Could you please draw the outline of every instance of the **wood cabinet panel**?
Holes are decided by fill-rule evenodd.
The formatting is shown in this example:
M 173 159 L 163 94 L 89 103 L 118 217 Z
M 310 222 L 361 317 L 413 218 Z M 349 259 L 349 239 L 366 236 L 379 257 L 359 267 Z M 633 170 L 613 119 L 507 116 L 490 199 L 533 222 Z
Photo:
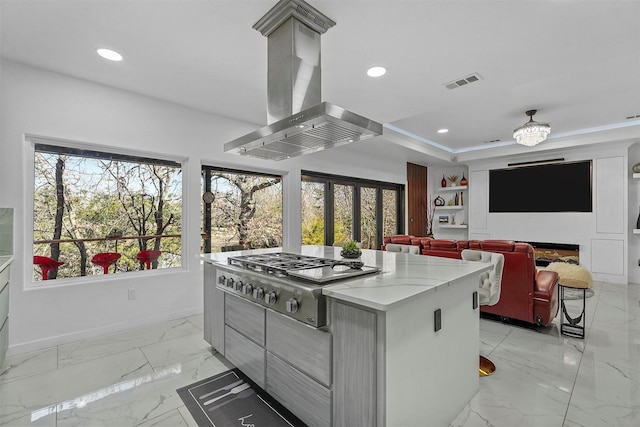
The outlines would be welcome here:
M 223 355 L 225 354 L 224 343 L 224 325 L 225 321 L 224 306 L 225 293 L 217 288 L 216 268 L 211 263 L 204 263 L 204 270 L 204 338 L 216 350 Z
M 275 398 L 296 415 L 305 423 L 311 426 L 331 426 L 331 392 L 327 389 L 312 379 L 269 352 L 267 352 L 267 392 Z M 370 425 L 368 424 L 358 423 L 352 425 Z
M 407 210 L 408 216 L 407 233 L 416 236 L 422 236 L 426 235 L 426 218 L 423 205 L 423 200 L 427 195 L 427 167 L 411 163 L 407 163 Z
M 225 294 L 225 323 L 245 335 L 259 345 L 265 347 L 265 309 L 257 305 L 232 295 Z
M 334 409 L 334 426 L 341 426 L 348 427 L 356 425 L 371 426 L 376 425 L 376 389 L 377 385 L 376 368 L 376 325 L 377 319 L 374 313 L 339 303 L 333 304 L 334 346 L 333 362 L 334 368 L 333 401 Z
M 326 386 L 331 386 L 331 334 L 312 328 L 273 312 L 267 311 L 267 317 L 266 338 L 267 350 L 279 356 Z
M 263 389 L 265 388 L 265 350 L 229 326 L 225 327 L 225 340 L 226 358 Z

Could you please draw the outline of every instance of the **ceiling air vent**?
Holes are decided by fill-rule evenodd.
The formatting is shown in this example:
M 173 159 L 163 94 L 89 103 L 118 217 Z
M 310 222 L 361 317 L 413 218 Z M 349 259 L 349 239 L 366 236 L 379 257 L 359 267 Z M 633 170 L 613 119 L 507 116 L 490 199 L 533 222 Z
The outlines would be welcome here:
M 470 75 L 444 84 L 445 87 L 449 89 L 454 89 L 481 80 L 481 76 L 476 73 L 474 73 Z
M 633 115 L 626 117 L 626 119 L 633 119 L 640 118 L 640 114 L 636 115 L 635 116 Z

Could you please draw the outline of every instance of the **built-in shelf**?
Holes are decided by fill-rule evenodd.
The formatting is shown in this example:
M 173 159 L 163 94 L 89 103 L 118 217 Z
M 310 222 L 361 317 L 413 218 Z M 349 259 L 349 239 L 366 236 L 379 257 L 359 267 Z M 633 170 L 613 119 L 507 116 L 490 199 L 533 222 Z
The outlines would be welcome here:
M 640 229 L 633 229 L 633 234 L 640 234 Z
M 449 228 L 462 229 L 466 229 L 467 227 L 467 225 L 465 224 L 463 225 L 439 225 L 440 228 Z
M 441 210 L 459 210 L 464 209 L 464 206 L 462 205 L 452 205 L 450 206 L 436 206 L 435 209 L 436 211 Z
M 635 179 L 639 179 L 640 177 L 640 173 L 633 173 L 633 178 Z
M 469 187 L 467 186 L 452 186 L 448 187 L 441 187 L 437 189 L 439 192 L 456 191 L 466 190 Z

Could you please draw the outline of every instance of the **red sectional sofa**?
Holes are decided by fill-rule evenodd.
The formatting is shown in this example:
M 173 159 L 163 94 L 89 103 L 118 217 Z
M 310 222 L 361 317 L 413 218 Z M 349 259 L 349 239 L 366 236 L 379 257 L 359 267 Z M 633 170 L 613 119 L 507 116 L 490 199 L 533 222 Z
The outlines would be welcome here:
M 404 236 L 398 239 L 407 242 L 402 244 L 419 244 L 423 255 L 444 257 L 461 259 L 461 252 L 465 249 L 473 249 L 501 253 L 505 258 L 500 299 L 498 303 L 492 306 L 482 306 L 480 311 L 510 319 L 514 319 L 541 326 L 548 326 L 558 313 L 558 275 L 554 272 L 543 270 L 537 271 L 535 265 L 534 249 L 530 244 L 504 240 L 453 240 L 422 238 L 411 236 Z M 388 242 L 392 242 L 396 236 L 392 236 Z

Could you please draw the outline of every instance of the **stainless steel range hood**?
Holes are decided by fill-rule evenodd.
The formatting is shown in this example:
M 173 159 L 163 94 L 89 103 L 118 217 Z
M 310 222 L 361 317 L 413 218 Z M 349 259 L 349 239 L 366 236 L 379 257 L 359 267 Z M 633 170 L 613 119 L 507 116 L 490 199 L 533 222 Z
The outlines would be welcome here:
M 225 144 L 223 151 L 266 159 L 281 160 L 377 136 L 382 134 L 382 125 L 338 106 L 321 101 L 320 36 L 336 23 L 302 0 L 281 0 L 252 27 L 268 38 L 267 126 Z

